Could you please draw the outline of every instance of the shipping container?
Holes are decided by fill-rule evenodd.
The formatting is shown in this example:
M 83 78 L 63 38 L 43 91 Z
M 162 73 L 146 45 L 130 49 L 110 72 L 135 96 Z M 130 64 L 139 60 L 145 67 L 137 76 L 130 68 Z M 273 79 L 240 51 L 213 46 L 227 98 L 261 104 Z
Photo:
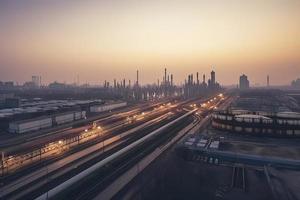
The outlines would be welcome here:
M 71 113 L 67 113 L 56 115 L 54 118 L 55 123 L 58 125 L 74 121 L 74 114 L 73 112 Z
M 218 149 L 219 147 L 219 143 L 221 142 L 217 141 L 213 141 L 213 143 L 212 141 L 209 147 L 212 149 Z
M 76 111 L 78 112 L 74 112 L 74 119 L 77 120 L 81 119 L 82 117 L 82 112 L 80 111 Z
M 75 112 L 74 113 L 74 120 L 78 120 L 83 119 L 86 117 L 86 111 L 77 111 Z

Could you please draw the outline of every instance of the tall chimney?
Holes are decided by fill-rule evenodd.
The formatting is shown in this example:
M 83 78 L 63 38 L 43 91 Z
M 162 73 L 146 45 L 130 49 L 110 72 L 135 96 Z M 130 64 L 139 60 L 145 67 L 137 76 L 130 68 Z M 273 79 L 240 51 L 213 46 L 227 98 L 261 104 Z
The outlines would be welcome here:
M 138 87 L 139 83 L 139 71 L 137 69 L 137 72 L 136 77 L 137 75 L 136 80 L 136 84 Z
M 165 72 L 164 79 L 166 85 L 167 77 L 167 69 L 165 67 Z

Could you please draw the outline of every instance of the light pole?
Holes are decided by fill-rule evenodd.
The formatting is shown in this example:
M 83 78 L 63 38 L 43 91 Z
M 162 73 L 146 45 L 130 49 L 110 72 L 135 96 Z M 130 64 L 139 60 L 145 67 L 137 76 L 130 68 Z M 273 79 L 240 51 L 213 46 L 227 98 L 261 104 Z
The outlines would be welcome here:
M 1 166 L 2 164 L 1 169 L 1 176 L 5 177 L 4 176 L 4 160 L 5 158 L 3 150 L 1 153 Z M 1 184 L 2 186 L 2 181 Z M 2 179 L 1 178 L 1 180 L 2 180 Z
M 104 139 L 103 135 L 104 137 L 104 132 L 102 130 L 101 126 L 98 126 L 97 129 L 98 129 L 100 134 L 101 134 L 102 144 L 102 153 L 104 153 Z

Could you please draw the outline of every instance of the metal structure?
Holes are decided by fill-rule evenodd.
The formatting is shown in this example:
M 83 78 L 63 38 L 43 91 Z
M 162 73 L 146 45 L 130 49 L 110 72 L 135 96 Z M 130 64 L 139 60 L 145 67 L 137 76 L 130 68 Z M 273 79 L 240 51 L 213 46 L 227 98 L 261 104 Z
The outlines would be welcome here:
M 217 129 L 233 132 L 250 134 L 261 135 L 271 135 L 275 136 L 296 137 L 300 137 L 300 113 L 289 112 L 269 113 L 252 112 L 245 110 L 230 110 L 226 111 L 217 111 L 213 114 L 212 121 L 212 126 Z

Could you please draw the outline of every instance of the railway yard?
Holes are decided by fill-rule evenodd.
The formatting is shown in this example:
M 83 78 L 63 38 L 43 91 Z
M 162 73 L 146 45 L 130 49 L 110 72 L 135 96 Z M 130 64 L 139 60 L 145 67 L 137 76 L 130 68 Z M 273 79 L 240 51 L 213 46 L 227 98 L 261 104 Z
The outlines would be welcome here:
M 7 139 L 8 143 L 1 147 L 4 153 L 1 165 L 1 184 L 0 198 L 5 199 L 89 199 L 225 199 L 279 199 L 286 199 L 295 200 L 299 199 L 298 193 L 299 185 L 299 167 L 300 169 L 298 138 L 259 137 L 248 134 L 243 135 L 232 132 L 227 132 L 214 128 L 212 124 L 214 114 L 218 110 L 226 110 L 238 99 L 236 95 L 218 94 L 207 98 L 183 100 L 174 99 L 138 105 L 130 105 L 117 111 L 111 111 L 94 116 L 81 123 L 77 122 L 71 127 L 41 135 L 27 135 Z
M 212 98 L 211 105 L 213 106 L 202 108 L 200 104 L 208 100 L 206 99 L 183 100 L 171 100 L 134 106 L 129 109 L 125 108 L 120 110 L 116 113 L 111 112 L 95 118 L 85 125 L 71 127 L 41 135 L 32 135 L 30 134 L 18 137 L 14 139 L 8 137 L 6 143 L 2 147 L 1 178 L 1 188 L 0 195 L 2 199 L 26 199 L 36 198 L 40 199 L 55 198 L 62 198 L 66 195 L 74 194 L 74 199 L 89 199 L 96 195 L 100 187 L 100 191 L 116 179 L 131 166 L 153 151 L 159 146 L 170 140 L 181 130 L 185 130 L 182 134 L 186 134 L 186 128 L 196 126 L 210 112 L 217 106 L 223 102 L 225 98 L 219 97 Z M 87 184 L 78 184 L 78 180 L 83 183 L 85 179 Z M 91 183 L 94 187 L 84 188 Z M 96 182 L 92 178 L 98 177 Z M 83 193 L 84 191 L 85 195 L 79 195 Z

